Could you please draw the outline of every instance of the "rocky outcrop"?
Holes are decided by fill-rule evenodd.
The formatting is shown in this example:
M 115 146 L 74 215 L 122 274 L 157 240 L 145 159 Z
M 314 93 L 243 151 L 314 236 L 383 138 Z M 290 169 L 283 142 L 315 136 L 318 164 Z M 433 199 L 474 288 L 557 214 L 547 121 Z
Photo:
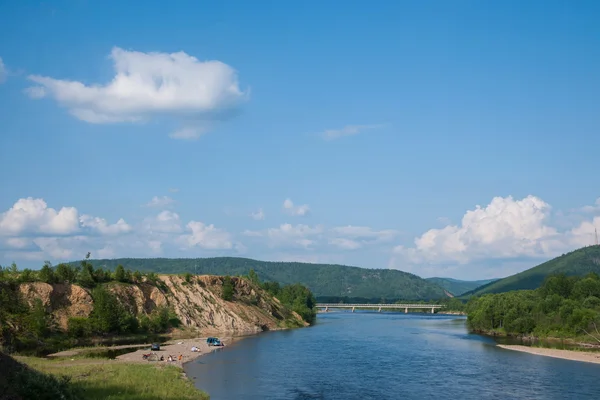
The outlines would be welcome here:
M 244 334 L 279 329 L 290 326 L 304 326 L 308 325 L 298 314 L 289 310 L 276 299 L 246 279 L 233 277 L 234 296 L 232 301 L 226 301 L 221 298 L 223 278 L 218 276 L 193 276 L 188 282 L 182 277 L 174 275 L 160 275 L 158 284 L 144 283 L 139 284 L 109 283 L 105 287 L 112 292 L 131 314 L 137 317 L 150 314 L 155 308 L 163 306 L 171 307 L 177 315 L 184 327 L 195 329 L 205 334 L 228 333 Z M 93 301 L 90 291 L 77 285 L 65 284 L 49 284 L 37 282 L 20 284 L 19 291 L 31 306 L 38 298 L 51 314 L 58 328 L 66 330 L 69 317 L 88 317 L 93 309 Z

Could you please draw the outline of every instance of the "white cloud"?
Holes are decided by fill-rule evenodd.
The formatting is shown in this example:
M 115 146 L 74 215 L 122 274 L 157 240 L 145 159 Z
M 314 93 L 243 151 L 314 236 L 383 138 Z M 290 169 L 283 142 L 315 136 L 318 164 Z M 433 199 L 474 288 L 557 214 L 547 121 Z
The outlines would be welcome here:
M 182 235 L 180 238 L 183 244 L 189 248 L 196 247 L 209 250 L 216 250 L 231 249 L 234 247 L 231 235 L 226 231 L 215 228 L 213 224 L 207 225 L 198 221 L 190 221 L 187 225 L 187 229 L 192 232 L 187 235 Z
M 249 92 L 244 92 L 239 87 L 237 73 L 233 68 L 219 61 L 200 61 L 184 52 L 170 53 L 129 51 L 115 46 L 110 56 L 114 64 L 115 75 L 110 83 L 88 85 L 77 81 L 63 80 L 37 75 L 31 75 L 27 78 L 39 85 L 29 89 L 27 93 L 35 99 L 48 95 L 53 97 L 62 105 L 68 108 L 70 113 L 78 119 L 91 123 L 143 122 L 154 116 L 170 117 L 180 122 L 183 128 L 170 135 L 174 138 L 185 139 L 195 139 L 214 121 L 225 119 L 248 97 Z
M 242 235 L 250 237 L 261 237 L 265 236 L 259 231 L 246 230 L 242 232 Z
M 167 210 L 161 212 L 154 217 L 146 218 L 143 224 L 143 229 L 149 233 L 178 233 L 182 231 L 181 223 L 180 218 L 178 214 Z
M 557 230 L 545 224 L 550 211 L 550 205 L 535 196 L 529 196 L 521 200 L 515 200 L 510 196 L 505 198 L 495 197 L 490 204 L 483 208 L 479 206 L 465 214 L 460 225 L 449 225 L 441 229 L 431 229 L 416 239 L 412 248 L 397 246 L 393 251 L 404 256 L 411 262 L 417 263 L 428 262 L 444 262 L 467 263 L 474 260 L 489 258 L 506 258 L 524 256 L 533 257 L 547 254 L 557 247 L 558 234 Z
M 97 217 L 93 217 L 88 215 L 82 215 L 80 218 L 80 222 L 82 226 L 88 228 L 99 233 L 103 235 L 116 235 L 131 232 L 133 227 L 126 223 L 124 219 L 120 219 L 114 224 L 109 224 L 105 219 Z
M 355 240 L 344 238 L 334 238 L 329 240 L 329 244 L 330 244 L 337 247 L 341 249 L 349 250 L 353 250 L 358 249 L 362 247 L 361 243 Z
M 26 94 L 33 99 L 40 99 L 46 96 L 47 95 L 46 90 L 44 87 L 38 86 L 34 86 L 36 87 L 29 87 L 24 89 L 25 94 Z
M 2 83 L 5 81 L 8 74 L 7 71 L 7 69 L 4 64 L 2 58 L 0 58 L 0 83 Z
M 312 227 L 303 224 L 293 225 L 286 223 L 276 228 L 269 228 L 266 233 L 266 236 L 269 240 L 269 246 L 273 247 L 280 246 L 297 246 L 307 248 L 316 243 L 317 243 L 318 236 L 324 232 L 324 228 L 319 225 Z
M 7 211 L 0 215 L 0 235 L 7 235 L 16 236 L 31 233 L 64 235 L 74 233 L 79 230 L 79 221 L 77 208 L 71 207 L 63 207 L 58 211 L 52 208 L 47 207 L 46 202 L 42 199 L 29 198 L 20 199 Z
M 381 128 L 385 126 L 384 124 L 373 124 L 369 125 L 347 125 L 342 128 L 338 129 L 329 129 L 322 132 L 321 136 L 326 140 L 332 140 L 340 138 L 345 136 L 349 136 L 356 135 L 364 131 L 369 130 Z
M 295 206 L 291 199 L 287 198 L 283 203 L 283 207 L 284 211 L 290 215 L 297 216 L 303 216 L 307 215 L 310 211 L 310 207 L 306 204 L 298 206 Z
M 353 250 L 361 248 L 366 245 L 389 242 L 395 238 L 398 234 L 398 232 L 390 229 L 377 231 L 369 227 L 361 226 L 353 226 L 349 225 L 347 226 L 331 228 L 331 233 L 334 237 L 329 240 L 330 244 L 341 249 L 349 250 Z
M 265 218 L 265 214 L 262 209 L 262 208 L 255 212 L 252 212 L 250 215 L 253 219 L 258 220 L 262 220 Z
M 157 197 L 159 196 L 154 196 L 149 203 L 146 204 L 147 207 L 165 207 L 170 205 L 174 203 L 173 199 L 167 196 Z
M 592 205 L 588 205 L 581 208 L 581 211 L 588 213 L 596 213 L 600 212 L 600 198 L 597 198 L 594 204 Z

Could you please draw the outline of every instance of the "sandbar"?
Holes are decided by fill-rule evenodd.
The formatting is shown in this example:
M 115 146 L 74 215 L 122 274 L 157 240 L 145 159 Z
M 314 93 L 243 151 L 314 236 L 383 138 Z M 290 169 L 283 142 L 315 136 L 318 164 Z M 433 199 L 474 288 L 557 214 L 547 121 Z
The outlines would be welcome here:
M 600 364 L 600 352 L 592 352 L 568 350 L 534 347 L 519 345 L 504 345 L 498 344 L 497 346 L 504 349 L 518 351 L 536 355 L 551 357 L 568 360 Z

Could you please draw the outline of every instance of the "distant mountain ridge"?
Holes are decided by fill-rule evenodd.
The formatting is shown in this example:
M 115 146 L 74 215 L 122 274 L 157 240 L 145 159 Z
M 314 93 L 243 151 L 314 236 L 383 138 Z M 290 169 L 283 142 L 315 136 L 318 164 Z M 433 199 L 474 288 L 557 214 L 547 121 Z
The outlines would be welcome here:
M 426 278 L 426 280 L 432 282 L 445 289 L 453 295 L 458 296 L 482 286 L 493 282 L 499 279 L 478 280 L 474 281 L 467 281 L 450 278 L 433 277 L 431 278 Z
M 468 292 L 463 293 L 461 297 L 477 296 L 488 293 L 500 293 L 515 290 L 520 290 L 535 289 L 540 287 L 546 277 L 550 275 L 559 274 L 564 274 L 568 276 L 583 276 L 593 272 L 600 275 L 600 246 L 588 246 L 562 255 L 525 271 L 484 285 Z
M 158 258 L 149 259 L 131 258 L 89 260 L 95 268 L 101 267 L 113 270 L 120 264 L 126 269 L 171 274 L 181 274 L 186 272 L 213 275 L 245 275 L 253 268 L 262 281 L 274 281 L 284 284 L 300 283 L 305 285 L 318 297 L 328 296 L 415 300 L 425 300 L 447 298 L 443 288 L 413 274 L 397 270 L 383 269 L 372 269 L 330 264 L 314 264 L 294 262 L 271 262 L 232 257 L 218 257 L 214 258 L 180 259 Z

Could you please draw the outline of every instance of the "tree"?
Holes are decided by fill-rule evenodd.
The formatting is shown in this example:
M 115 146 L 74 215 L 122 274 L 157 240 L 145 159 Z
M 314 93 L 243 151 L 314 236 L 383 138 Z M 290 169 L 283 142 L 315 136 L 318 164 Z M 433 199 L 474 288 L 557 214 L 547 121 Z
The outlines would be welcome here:
M 74 283 L 78 274 L 78 271 L 69 265 L 60 263 L 56 268 L 55 274 L 59 282 L 68 283 Z
M 114 279 L 119 282 L 124 282 L 126 281 L 126 277 L 125 270 L 123 266 L 119 264 L 116 268 L 114 274 Z
M 248 274 L 248 278 L 252 283 L 256 284 L 260 284 L 260 281 L 258 276 L 254 269 L 250 269 L 249 273 Z
M 231 278 L 230 276 L 225 276 L 223 279 L 222 292 L 221 296 L 223 300 L 227 301 L 231 301 L 233 298 L 234 293 L 234 289 Z
M 55 283 L 56 279 L 54 272 L 49 263 L 50 262 L 46 262 L 39 272 L 39 279 L 43 282 L 50 284 Z
M 136 270 L 133 274 L 133 278 L 136 283 L 141 283 L 143 279 L 143 277 L 140 271 Z
M 34 302 L 33 306 L 27 318 L 28 330 L 32 333 L 38 338 L 42 338 L 46 335 L 49 330 L 49 317 L 43 304 L 41 299 L 37 298 Z

